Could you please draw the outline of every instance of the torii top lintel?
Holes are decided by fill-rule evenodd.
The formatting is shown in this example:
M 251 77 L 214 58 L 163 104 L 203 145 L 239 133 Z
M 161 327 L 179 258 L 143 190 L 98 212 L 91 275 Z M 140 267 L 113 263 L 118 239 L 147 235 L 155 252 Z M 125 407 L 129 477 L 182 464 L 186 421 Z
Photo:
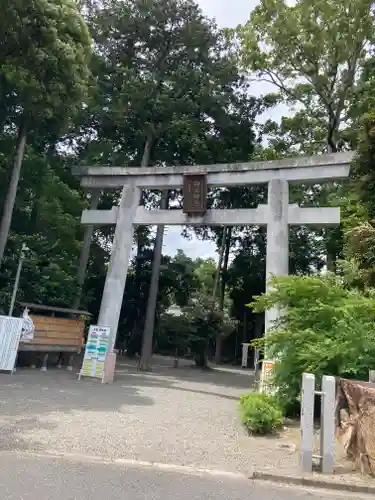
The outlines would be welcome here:
M 208 186 L 228 186 L 266 183 L 273 179 L 278 178 L 291 182 L 309 183 L 326 181 L 334 179 L 342 179 L 348 177 L 350 164 L 354 156 L 354 152 L 344 152 L 314 156 L 288 158 L 270 161 L 260 161 L 244 163 L 204 165 L 169 167 L 160 167 L 134 168 L 105 166 L 73 168 L 73 173 L 81 177 L 81 186 L 88 188 L 116 188 L 131 182 L 141 188 L 158 189 L 182 187 L 184 175 L 193 174 L 206 174 Z

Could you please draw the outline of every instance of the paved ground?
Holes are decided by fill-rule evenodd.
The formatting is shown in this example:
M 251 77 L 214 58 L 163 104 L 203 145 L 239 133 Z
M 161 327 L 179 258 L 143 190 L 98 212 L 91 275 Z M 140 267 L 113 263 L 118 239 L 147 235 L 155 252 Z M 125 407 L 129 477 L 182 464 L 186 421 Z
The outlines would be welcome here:
M 250 390 L 253 380 L 251 372 L 228 368 L 203 372 L 189 366 L 173 369 L 171 359 L 156 358 L 152 373 L 144 374 L 137 372 L 135 364 L 122 359 L 118 365 L 115 384 L 102 386 L 99 381 L 88 379 L 78 382 L 76 373 L 57 369 L 46 372 L 23 368 L 13 375 L 0 374 L 0 453 L 19 452 L 46 454 L 57 454 L 67 457 L 72 455 L 104 461 L 121 460 L 164 464 L 244 474 L 248 476 L 255 469 L 290 475 L 298 473 L 298 454 L 289 445 L 298 443 L 299 430 L 291 428 L 279 438 L 256 438 L 247 436 L 238 418 L 238 396 Z M 341 475 L 326 479 L 349 483 L 358 482 L 359 476 L 345 469 Z
M 288 467 L 295 457 L 286 451 L 278 449 L 273 440 L 248 438 L 238 419 L 238 395 L 251 389 L 252 377 L 249 372 L 227 369 L 203 373 L 190 367 L 174 369 L 167 365 L 158 364 L 150 374 L 139 374 L 132 363 L 124 362 L 118 366 L 116 382 L 108 387 L 89 379 L 78 382 L 76 374 L 52 369 L 46 373 L 29 369 L 20 370 L 12 376 L 0 374 L 0 450 L 17 450 L 84 454 L 109 458 L 125 458 L 249 473 L 254 465 L 261 467 Z
M 242 479 L 205 475 L 194 475 L 168 470 L 160 470 L 150 467 L 122 466 L 97 462 L 81 461 L 41 456 L 35 457 L 14 453 L 0 453 L 0 481 L 2 492 L 2 498 L 9 500 L 151 500 L 341 500 L 358 500 L 358 496 L 338 496 L 325 492 L 315 493 L 294 489 L 258 484 Z

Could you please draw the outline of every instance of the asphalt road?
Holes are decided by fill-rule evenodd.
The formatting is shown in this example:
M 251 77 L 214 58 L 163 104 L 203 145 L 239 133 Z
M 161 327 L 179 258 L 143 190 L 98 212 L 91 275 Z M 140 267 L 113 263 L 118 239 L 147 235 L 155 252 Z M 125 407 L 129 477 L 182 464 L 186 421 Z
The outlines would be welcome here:
M 277 487 L 264 483 L 260 484 L 244 479 L 204 474 L 200 475 L 138 465 L 115 465 L 96 461 L 80 460 L 14 453 L 0 453 L 0 470 L 1 498 L 9 500 L 153 500 L 321 500 L 358 500 L 358 495 L 351 497 L 347 495 L 332 495 L 326 492 L 315 493 L 286 487 Z

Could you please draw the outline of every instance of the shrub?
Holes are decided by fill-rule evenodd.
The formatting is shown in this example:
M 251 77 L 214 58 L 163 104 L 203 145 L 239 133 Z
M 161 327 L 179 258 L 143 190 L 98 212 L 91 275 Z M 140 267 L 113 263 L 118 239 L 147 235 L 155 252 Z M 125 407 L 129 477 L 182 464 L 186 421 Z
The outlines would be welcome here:
M 281 428 L 284 422 L 284 416 L 283 411 L 276 397 L 269 395 L 253 392 L 254 393 L 245 394 L 240 397 L 240 413 L 242 421 L 249 433 L 263 435 L 272 433 Z

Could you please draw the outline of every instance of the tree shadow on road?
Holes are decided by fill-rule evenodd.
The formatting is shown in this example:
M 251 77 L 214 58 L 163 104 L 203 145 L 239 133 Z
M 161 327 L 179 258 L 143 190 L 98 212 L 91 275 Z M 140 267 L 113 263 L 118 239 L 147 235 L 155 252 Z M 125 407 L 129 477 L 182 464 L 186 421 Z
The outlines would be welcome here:
M 170 365 L 157 363 L 154 363 L 150 372 L 145 373 L 141 373 L 137 371 L 135 362 L 124 359 L 120 359 L 116 368 L 116 376 L 127 384 L 132 384 L 144 386 L 151 385 L 156 385 L 189 392 L 194 392 L 202 394 L 209 394 L 230 399 L 238 399 L 239 392 L 247 392 L 251 390 L 255 380 L 254 372 L 244 371 L 237 369 L 218 367 L 212 368 L 208 370 L 201 370 L 192 364 L 174 368 Z
M 78 381 L 75 373 L 57 370 L 51 370 L 44 372 L 28 369 L 20 369 L 12 376 L 5 374 L 0 374 L 0 450 L 43 451 L 51 451 L 43 443 L 33 436 L 33 431 L 38 432 L 45 429 L 46 434 L 53 435 L 58 426 L 66 426 L 69 421 L 74 424 L 76 413 L 82 416 L 82 412 L 103 413 L 103 420 L 106 414 L 121 413 L 123 407 L 130 406 L 149 406 L 154 404 L 154 399 L 141 393 L 141 389 L 131 385 L 120 388 L 118 384 L 108 385 L 101 384 L 99 380 L 86 380 Z M 81 416 L 79 425 L 84 425 L 84 420 Z M 88 425 L 91 416 L 87 416 Z
M 104 385 L 98 380 L 89 379 L 78 381 L 76 373 L 56 370 L 51 370 L 46 373 L 28 369 L 22 369 L 12 376 L 0 374 L 0 417 L 48 413 L 52 411 L 57 412 L 67 412 L 71 410 L 87 410 L 97 412 L 115 411 L 124 405 L 132 405 L 149 406 L 155 403 L 151 397 L 140 394 L 140 390 L 130 385 L 124 390 L 119 391 L 116 384 Z

